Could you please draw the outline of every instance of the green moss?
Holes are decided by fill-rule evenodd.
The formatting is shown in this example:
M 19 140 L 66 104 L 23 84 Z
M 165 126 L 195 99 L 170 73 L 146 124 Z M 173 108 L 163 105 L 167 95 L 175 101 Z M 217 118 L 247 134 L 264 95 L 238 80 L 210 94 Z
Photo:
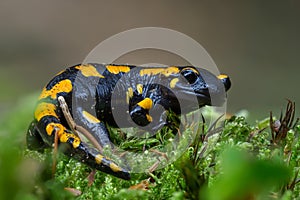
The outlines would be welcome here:
M 246 199 L 250 198 L 265 199 L 300 199 L 300 187 L 298 183 L 300 164 L 300 142 L 298 138 L 300 127 L 299 123 L 292 129 L 288 131 L 286 136 L 281 143 L 274 146 L 271 142 L 271 132 L 268 126 L 269 122 L 266 114 L 266 119 L 258 122 L 254 125 L 250 125 L 244 117 L 233 117 L 226 121 L 222 133 L 217 137 L 211 137 L 205 144 L 199 137 L 176 162 L 150 174 L 132 174 L 132 179 L 128 181 L 119 179 L 101 172 L 96 172 L 93 184 L 89 186 L 87 178 L 91 171 L 89 167 L 60 153 L 58 157 L 55 175 L 52 179 L 52 150 L 48 149 L 43 153 L 25 150 L 25 141 L 26 130 L 31 118 L 36 94 L 22 100 L 4 119 L 0 124 L 0 199 L 195 199 L 199 198 L 212 199 Z M 140 138 L 134 138 L 113 129 L 114 141 L 125 149 L 140 152 L 145 148 L 154 147 L 159 149 L 175 136 L 171 129 L 166 129 L 146 141 Z M 133 190 L 128 188 L 150 178 L 147 190 Z M 63 188 L 68 187 L 82 191 L 81 195 L 76 197 Z M 187 135 L 191 134 L 191 129 L 187 129 L 182 135 Z M 200 148 L 196 150 L 198 142 Z M 203 145 L 207 148 L 202 149 Z

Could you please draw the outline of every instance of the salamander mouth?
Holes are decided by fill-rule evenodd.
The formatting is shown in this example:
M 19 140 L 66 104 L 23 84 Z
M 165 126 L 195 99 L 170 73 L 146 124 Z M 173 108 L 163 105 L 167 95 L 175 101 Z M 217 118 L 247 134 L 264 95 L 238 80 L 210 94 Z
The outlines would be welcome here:
M 181 100 L 182 100 L 188 104 L 193 104 L 194 106 L 196 101 L 197 102 L 199 107 L 206 106 L 204 105 L 213 106 L 221 106 L 225 103 L 226 99 L 226 89 L 227 89 L 223 83 L 217 79 L 214 80 L 207 84 L 205 83 L 185 84 L 180 84 L 176 85 L 175 93 L 177 97 Z
M 190 88 L 186 88 L 185 90 L 180 90 L 177 97 L 178 98 L 191 105 L 195 105 L 196 104 L 201 107 L 202 106 L 206 105 L 210 105 L 211 103 L 211 99 L 210 95 L 208 91 L 204 90 L 200 92 L 196 92 Z

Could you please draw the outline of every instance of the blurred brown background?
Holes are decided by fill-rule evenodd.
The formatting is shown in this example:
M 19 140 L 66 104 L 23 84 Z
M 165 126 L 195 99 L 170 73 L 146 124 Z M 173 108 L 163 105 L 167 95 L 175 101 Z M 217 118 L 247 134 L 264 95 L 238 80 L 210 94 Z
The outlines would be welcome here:
M 300 39 L 300 1 L 295 0 L 269 1 L 254 0 L 250 1 L 178 1 L 172 0 L 150 1 L 132 0 L 120 1 L 81 1 L 77 0 L 55 1 L 47 1 L 29 0 L 25 1 L 3 0 L 0 3 L 0 60 L 0 113 L 5 113 L 19 100 L 26 95 L 40 90 L 54 74 L 68 66 L 82 62 L 86 55 L 99 43 L 110 36 L 129 29 L 148 26 L 169 28 L 184 33 L 197 41 L 207 50 L 218 66 L 220 71 L 230 75 L 233 85 L 229 93 L 228 110 L 232 114 L 241 109 L 249 109 L 251 117 L 260 119 L 267 116 L 271 109 L 278 113 L 286 102 L 285 97 L 297 102 L 296 106 L 300 107 L 300 91 L 299 86 L 300 70 L 299 65 Z M 128 63 L 163 62 L 173 64 L 181 64 L 174 55 L 166 54 L 156 60 L 151 60 L 156 53 L 150 52 L 138 52 L 120 60 Z

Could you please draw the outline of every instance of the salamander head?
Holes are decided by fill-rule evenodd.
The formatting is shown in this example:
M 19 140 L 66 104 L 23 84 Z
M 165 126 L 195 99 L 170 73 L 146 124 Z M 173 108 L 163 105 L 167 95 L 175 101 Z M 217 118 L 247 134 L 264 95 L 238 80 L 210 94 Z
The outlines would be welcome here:
M 211 105 L 218 106 L 222 105 L 225 101 L 226 97 L 226 91 L 228 91 L 231 86 L 231 81 L 227 75 L 223 75 L 216 76 L 205 69 L 201 69 L 193 67 L 179 67 L 180 73 L 176 76 L 174 75 L 170 81 L 170 87 L 174 95 L 169 94 L 169 101 L 176 97 L 186 105 L 192 104 L 197 99 L 198 103 L 198 107 L 201 107 L 207 105 Z M 193 107 L 188 109 L 188 111 L 198 109 Z
M 139 101 L 135 101 L 130 108 L 130 115 L 133 121 L 138 125 L 144 127 L 148 125 L 147 130 L 155 131 L 166 124 L 165 121 L 164 110 L 170 110 L 176 114 L 182 114 L 197 110 L 201 107 L 207 105 L 220 106 L 224 104 L 226 100 L 226 91 L 230 89 L 231 83 L 229 77 L 226 75 L 221 75 L 217 76 L 204 69 L 198 69 L 194 67 L 169 67 L 167 68 L 152 68 L 142 69 L 141 76 L 148 75 L 150 82 L 156 79 L 157 77 L 159 84 L 154 83 L 147 85 L 147 89 L 145 95 L 148 98 L 143 98 Z

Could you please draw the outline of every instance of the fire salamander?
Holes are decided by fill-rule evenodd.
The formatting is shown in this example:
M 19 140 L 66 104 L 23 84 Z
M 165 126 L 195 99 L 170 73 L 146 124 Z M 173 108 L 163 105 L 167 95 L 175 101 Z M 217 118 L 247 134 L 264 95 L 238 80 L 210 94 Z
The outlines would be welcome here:
M 111 145 L 107 126 L 115 127 L 146 126 L 154 131 L 165 125 L 165 122 L 161 120 L 160 114 L 157 117 L 151 114 L 153 109 L 154 114 L 157 107 L 162 107 L 166 110 L 170 110 L 176 114 L 187 113 L 200 108 L 200 107 L 213 104 L 211 96 L 219 94 L 226 91 L 230 88 L 231 84 L 229 77 L 225 75 L 214 76 L 206 70 L 188 66 L 150 67 L 144 67 L 125 65 L 85 64 L 80 64 L 66 69 L 55 76 L 43 89 L 38 100 L 34 115 L 34 119 L 28 130 L 27 137 L 27 145 L 29 149 L 36 150 L 40 150 L 53 145 L 55 134 L 58 138 L 58 144 L 65 146 L 64 153 L 75 158 L 93 168 L 126 180 L 130 179 L 130 171 L 120 166 L 114 161 L 102 155 L 101 151 L 91 147 L 72 132 L 61 109 L 58 99 L 60 96 L 64 97 L 69 110 L 75 121 L 86 128 L 96 139 L 101 146 Z M 127 113 L 129 120 L 124 119 L 121 124 L 116 122 L 113 116 L 113 104 L 118 106 L 121 115 L 123 111 Z M 190 102 L 194 98 L 198 101 L 196 106 Z M 183 108 L 180 108 L 179 102 L 187 105 Z

